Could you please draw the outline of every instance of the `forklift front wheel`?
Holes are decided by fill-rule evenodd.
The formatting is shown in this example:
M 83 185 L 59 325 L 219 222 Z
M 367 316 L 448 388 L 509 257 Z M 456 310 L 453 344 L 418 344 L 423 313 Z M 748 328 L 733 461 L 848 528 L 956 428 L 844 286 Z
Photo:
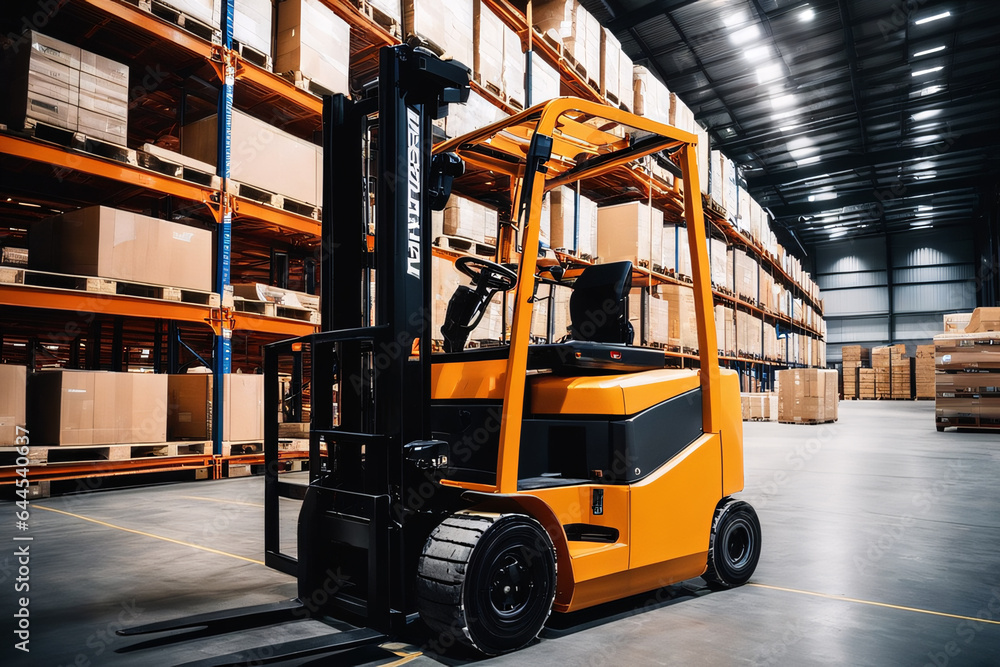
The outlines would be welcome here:
M 758 563 L 761 549 L 761 531 L 758 517 L 751 505 L 742 501 L 728 500 L 720 505 L 715 514 L 710 539 L 707 571 L 703 576 L 710 588 L 717 590 L 726 589 L 744 584 L 750 579 Z
M 431 629 L 440 633 L 440 644 L 445 645 L 457 641 L 488 655 L 494 655 L 523 648 L 537 636 L 551 611 L 556 589 L 556 571 L 555 552 L 547 533 L 537 521 L 526 515 L 463 511 L 452 515 L 436 528 L 427 541 L 420 561 L 417 582 L 418 607 L 422 618 Z

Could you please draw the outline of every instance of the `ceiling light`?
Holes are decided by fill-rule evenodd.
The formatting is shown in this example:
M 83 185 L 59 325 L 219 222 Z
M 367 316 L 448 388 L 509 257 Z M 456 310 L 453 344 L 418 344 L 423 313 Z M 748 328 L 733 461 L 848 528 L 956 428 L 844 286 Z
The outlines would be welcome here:
M 799 15 L 799 20 L 803 22 L 807 22 L 812 20 L 814 18 L 815 14 L 813 9 L 807 6 Z
M 820 155 L 815 155 L 813 156 L 807 157 L 800 159 L 796 159 L 796 166 L 800 167 L 816 163 L 820 160 Z
M 793 109 L 791 110 L 785 111 L 773 114 L 772 116 L 772 120 L 779 121 L 793 116 L 798 113 L 799 110 Z
M 940 135 L 936 134 L 927 135 L 916 137 L 911 140 L 913 144 L 918 145 L 929 143 L 931 143 L 940 139 Z
M 771 64 L 756 68 L 756 72 L 758 83 L 763 84 L 781 77 L 781 67 L 777 64 Z
M 927 55 L 938 52 L 944 50 L 947 46 L 942 45 L 928 49 L 915 53 L 913 57 L 919 57 Z
M 935 166 L 933 162 L 929 161 L 924 161 L 913 165 L 913 168 L 917 170 L 924 170 L 933 168 Z
M 745 13 L 739 12 L 727 16 L 722 19 L 725 26 L 729 28 L 745 23 L 747 19 Z
M 913 114 L 912 118 L 915 120 L 923 120 L 937 115 L 941 113 L 941 109 L 930 109 Z
M 919 205 L 917 209 L 918 212 L 927 211 L 932 211 L 934 207 L 931 205 Z
M 924 88 L 919 91 L 919 96 L 926 96 L 935 94 L 943 90 L 943 86 L 930 86 Z
M 744 53 L 744 57 L 752 62 L 760 61 L 766 59 L 770 54 L 770 48 L 765 45 L 747 49 Z
M 735 32 L 730 35 L 730 39 L 734 44 L 739 45 L 746 43 L 759 37 L 760 32 L 759 28 L 756 24 L 752 24 Z
M 772 97 L 770 101 L 772 108 L 776 110 L 781 108 L 790 106 L 794 104 L 796 100 L 794 95 L 789 94 L 776 97 Z
M 930 171 L 919 174 L 915 174 L 914 177 L 917 180 L 927 180 L 936 177 L 936 171 Z
M 37 204 L 28 202 L 17 202 L 18 204 L 19 205 L 28 207 L 41 208 L 41 206 Z
M 931 68 L 916 71 L 911 73 L 911 77 L 916 77 L 921 76 L 939 71 L 944 68 L 942 66 L 939 66 Z
M 932 226 L 933 222 L 931 221 L 919 221 L 911 223 L 911 228 L 926 228 Z
M 837 194 L 834 192 L 824 192 L 812 195 L 809 195 L 808 199 L 810 202 L 819 201 L 823 201 L 832 200 L 837 198 Z
M 915 21 L 914 24 L 916 25 L 920 25 L 951 16 L 950 11 L 945 11 L 945 12 L 924 18 Z
M 797 125 L 793 125 L 783 126 L 778 129 L 782 132 L 786 132 L 791 131 L 800 127 L 802 126 L 799 124 L 795 124 Z
M 847 234 L 849 230 L 847 229 L 837 229 L 829 233 L 829 238 L 836 238 Z
M 789 149 L 795 149 L 807 147 L 812 145 L 812 141 L 805 137 L 800 137 L 789 141 L 787 145 Z

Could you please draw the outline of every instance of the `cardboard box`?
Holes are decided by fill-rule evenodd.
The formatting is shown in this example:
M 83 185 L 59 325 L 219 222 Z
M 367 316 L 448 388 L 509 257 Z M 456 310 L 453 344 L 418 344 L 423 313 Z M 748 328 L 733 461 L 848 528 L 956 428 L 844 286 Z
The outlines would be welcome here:
M 274 67 L 276 72 L 298 71 L 312 82 L 331 93 L 350 93 L 349 69 L 350 61 L 350 25 L 319 0 L 286 0 L 278 4 L 278 25 L 275 49 Z
M 264 190 L 314 205 L 322 204 L 322 148 L 316 144 L 289 134 L 261 120 L 234 109 L 232 113 L 232 145 L 230 175 L 232 179 Z M 217 116 L 213 115 L 184 126 L 181 131 L 181 151 L 186 155 L 215 167 L 217 163 L 218 137 Z
M 638 201 L 616 205 L 599 207 L 597 217 L 597 255 L 605 262 L 628 260 L 637 266 L 650 265 L 661 257 L 663 214 L 657 209 L 652 208 L 645 202 Z
M 474 0 L 473 13 L 474 72 L 476 80 L 482 85 L 489 88 L 519 105 L 524 105 L 524 57 L 519 36 L 511 29 L 486 5 L 480 0 Z
M 781 370 L 777 372 L 778 392 L 778 421 L 786 423 L 824 423 L 836 421 L 838 417 L 839 392 L 837 388 L 838 380 L 836 371 L 814 368 Z
M 507 117 L 505 113 L 485 98 L 473 91 L 465 104 L 450 104 L 448 108 L 448 115 L 443 119 L 436 121 L 448 137 L 452 138 L 463 136 Z
M 661 237 L 661 265 L 667 270 L 673 269 L 677 274 L 690 277 L 692 273 L 691 255 L 687 227 L 676 223 L 668 222 L 663 225 Z
M 661 341 L 669 345 L 695 351 L 699 348 L 696 316 L 694 308 L 694 296 L 693 287 L 686 285 L 662 284 L 654 287 L 656 296 L 667 303 L 666 310 L 669 324 L 667 341 Z
M 543 59 L 535 50 L 528 54 L 527 62 L 531 73 L 530 80 L 531 84 L 526 96 L 525 106 L 533 106 L 550 100 L 560 96 L 561 86 L 560 76 L 558 70 Z
M 128 65 L 85 50 L 81 50 L 81 62 L 80 66 L 81 74 L 86 74 L 127 89 L 129 84 L 129 69 Z
M 1000 333 L 973 333 L 971 334 L 940 334 L 934 337 L 935 345 L 935 365 L 937 371 L 972 371 L 983 372 L 1000 370 Z
M 15 446 L 18 435 L 24 435 L 23 431 L 18 433 L 17 427 L 26 427 L 26 367 L 9 364 L 0 364 L 0 446 Z M 29 439 L 33 439 L 29 433 Z
M 205 440 L 212 438 L 213 406 L 213 375 L 207 373 L 168 375 L 168 395 L 169 399 L 168 436 L 170 440 L 191 439 Z M 238 374 L 224 375 L 224 390 L 223 441 L 235 441 L 262 440 L 264 423 L 263 405 L 264 375 Z
M 965 333 L 977 333 L 1000 332 L 1000 307 L 979 307 L 974 310 L 968 324 L 965 329 Z
M 270 55 L 272 51 L 271 45 L 273 17 L 273 7 L 272 0 L 235 0 L 233 39 L 266 55 Z
M 488 237 L 495 240 L 497 232 L 498 214 L 496 209 L 471 199 L 452 194 L 444 210 L 444 231 L 445 235 L 462 237 L 482 242 Z
M 28 420 L 33 445 L 100 445 L 162 442 L 166 440 L 167 420 L 167 379 L 164 375 L 95 371 L 58 370 L 34 373 L 28 384 Z
M 176 9 L 213 27 L 219 28 L 221 19 L 221 4 L 220 0 L 169 0 L 165 3 Z
M 125 128 L 128 112 L 128 87 L 88 73 L 81 73 L 79 79 L 79 105 L 82 109 L 112 117 L 118 120 L 121 126 Z
M 549 245 L 553 248 L 561 248 L 578 251 L 583 254 L 594 255 L 598 223 L 598 208 L 595 202 L 584 196 L 579 196 L 579 217 L 577 217 L 577 194 L 571 187 L 563 186 L 550 192 L 550 234 Z M 579 233 L 579 244 L 576 237 Z
M 457 0 L 445 3 L 434 0 L 403 0 L 403 30 L 407 38 L 416 37 L 438 53 L 451 58 L 471 68 L 474 61 L 473 29 L 473 0 Z
M 669 124 L 670 108 L 670 93 L 666 86 L 645 67 L 636 64 L 633 68 L 633 110 L 636 114 L 664 124 Z
M 74 211 L 33 223 L 29 235 L 29 261 L 32 269 L 205 291 L 211 291 L 213 274 L 212 231 L 101 206 L 95 206 Z

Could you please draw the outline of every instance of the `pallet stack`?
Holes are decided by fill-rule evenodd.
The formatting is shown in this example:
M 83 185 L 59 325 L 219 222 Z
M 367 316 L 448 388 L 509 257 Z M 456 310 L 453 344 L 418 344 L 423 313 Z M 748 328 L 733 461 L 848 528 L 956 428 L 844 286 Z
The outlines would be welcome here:
M 936 390 L 936 427 L 939 432 L 949 427 L 1000 428 L 1000 308 L 978 308 L 972 315 L 964 333 L 946 333 L 935 336 Z
M 932 343 L 927 345 L 918 345 L 916 350 L 915 365 L 915 399 L 934 399 L 936 379 L 935 374 L 935 347 Z
M 778 386 L 778 421 L 783 423 L 816 424 L 833 422 L 838 419 L 839 394 L 837 372 L 832 370 L 811 368 L 809 369 L 791 369 L 779 371 L 776 375 Z
M 882 399 L 912 399 L 912 359 L 906 357 L 906 346 L 902 344 L 891 345 L 873 348 L 871 352 L 872 366 L 875 372 L 875 398 Z
M 778 412 L 778 398 L 776 394 L 772 392 L 742 392 L 741 397 L 742 417 L 743 421 L 776 421 Z
M 860 368 L 858 371 L 858 381 L 857 386 L 859 399 L 868 400 L 872 400 L 876 398 L 876 388 L 875 369 L 871 368 Z

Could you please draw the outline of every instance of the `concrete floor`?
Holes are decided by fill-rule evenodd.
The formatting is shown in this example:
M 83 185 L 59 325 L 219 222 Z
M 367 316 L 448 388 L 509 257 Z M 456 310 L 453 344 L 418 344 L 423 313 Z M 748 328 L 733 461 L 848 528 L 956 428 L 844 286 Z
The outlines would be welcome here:
M 823 426 L 746 423 L 746 499 L 757 508 L 763 527 L 763 554 L 752 583 L 739 589 L 709 594 L 700 579 L 569 616 L 553 616 L 537 643 L 518 653 L 480 662 L 484 664 L 651 665 L 854 665 L 1000 666 L 1000 435 L 934 431 L 932 402 L 842 402 L 840 422 Z M 237 636 L 134 652 L 120 652 L 137 641 L 115 636 L 115 629 L 194 613 L 281 600 L 295 595 L 293 579 L 262 566 L 262 479 L 249 478 L 92 493 L 33 501 L 28 533 L 14 530 L 14 505 L 0 503 L 0 539 L 10 546 L 15 535 L 30 535 L 30 655 L 13 649 L 11 616 L 16 610 L 14 546 L 0 551 L 0 614 L 5 620 L 0 659 L 2 665 L 174 665 L 220 653 L 317 634 L 326 628 L 318 623 L 279 626 Z M 404 641 L 295 664 L 335 665 L 464 664 L 478 660 L 459 650 L 436 655 L 418 629 Z

